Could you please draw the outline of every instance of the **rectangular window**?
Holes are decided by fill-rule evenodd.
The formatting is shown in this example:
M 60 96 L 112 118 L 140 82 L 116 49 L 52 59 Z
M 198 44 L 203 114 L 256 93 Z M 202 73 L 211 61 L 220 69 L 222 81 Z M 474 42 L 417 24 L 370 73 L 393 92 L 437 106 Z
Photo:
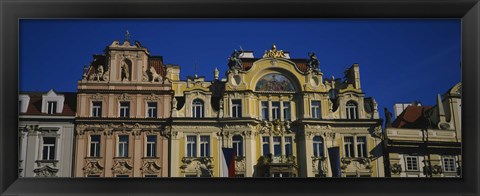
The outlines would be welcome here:
M 311 108 L 312 118 L 319 119 L 320 119 L 320 101 L 312 101 L 311 104 Z
M 130 115 L 130 102 L 120 102 L 120 117 L 129 117 Z
M 150 118 L 156 118 L 157 116 L 157 102 L 148 102 L 147 105 L 147 117 Z
M 323 152 L 324 154 L 323 145 L 323 138 L 322 138 L 319 136 L 315 136 L 313 139 L 313 153 L 315 157 L 322 157 L 324 156 Z
M 283 106 L 284 120 L 286 121 L 290 121 L 291 119 L 291 113 L 290 106 L 290 102 L 283 102 Z
M 444 172 L 456 172 L 455 158 L 453 157 L 443 157 L 443 161 L 442 159 L 443 164 Z
M 100 135 L 91 135 L 90 138 L 90 157 L 99 157 L 100 155 Z
M 292 137 L 285 137 L 285 155 L 290 156 L 288 155 L 293 155 L 292 142 Z
M 146 157 L 156 157 L 156 150 L 157 144 L 156 146 L 157 140 L 157 136 L 155 135 L 149 135 L 147 136 L 146 149 Z
M 95 101 L 93 102 L 92 103 L 92 117 L 101 117 L 102 113 L 102 102 L 100 101 Z
M 55 148 L 56 138 L 54 137 L 43 137 L 43 148 L 42 159 L 45 160 L 55 160 Z
M 237 154 L 234 154 L 238 157 L 242 157 L 243 155 L 243 140 L 242 142 L 243 138 L 241 136 L 237 135 L 233 136 L 232 142 L 234 151 Z
M 270 154 L 270 148 L 269 141 L 269 137 L 264 136 L 263 138 L 262 136 L 262 155 L 265 156 Z
M 119 136 L 118 137 L 119 141 L 118 146 L 118 157 L 128 157 L 128 139 L 129 141 L 128 135 L 121 135 Z
M 272 106 L 271 110 L 272 114 L 272 119 L 280 119 L 280 102 L 272 102 Z
M 48 103 L 47 101 L 47 112 L 48 114 L 52 114 L 56 113 L 57 107 L 57 102 L 53 101 L 49 101 Z
M 196 136 L 187 136 L 187 157 L 196 157 Z
M 209 143 L 210 139 L 210 136 L 201 136 L 200 139 L 200 156 L 203 157 L 209 157 L 210 155 L 210 150 L 209 146 L 210 147 Z
M 344 137 L 344 151 L 345 157 L 353 157 L 354 155 L 353 137 L 349 136 L 345 136 L 347 137 Z
M 261 103 L 262 119 L 263 120 L 268 120 L 269 118 L 268 106 L 268 102 L 266 101 L 262 101 Z
M 243 117 L 242 116 L 242 107 L 241 100 L 239 99 L 235 99 L 237 100 L 232 100 L 232 117 L 237 118 Z
M 357 147 L 358 157 L 368 157 L 366 142 L 366 137 L 357 137 L 357 141 L 356 145 Z
M 281 149 L 281 137 L 276 136 L 274 137 L 273 138 L 273 144 L 274 156 L 278 156 L 282 154 Z
M 414 156 L 405 156 L 406 166 L 406 170 L 409 171 L 417 171 L 419 170 L 418 165 L 418 157 Z

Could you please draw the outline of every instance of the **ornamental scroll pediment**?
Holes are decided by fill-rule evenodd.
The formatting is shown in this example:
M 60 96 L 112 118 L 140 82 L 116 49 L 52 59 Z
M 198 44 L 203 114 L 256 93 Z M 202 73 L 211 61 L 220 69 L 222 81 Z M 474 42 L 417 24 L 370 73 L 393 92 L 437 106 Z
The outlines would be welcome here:
M 86 163 L 85 167 L 83 169 L 85 174 L 88 175 L 98 175 L 102 173 L 104 168 L 105 167 L 102 167 L 99 161 L 100 160 L 87 160 Z
M 143 164 L 141 168 L 142 173 L 153 174 L 160 172 L 161 168 L 161 166 L 154 160 L 144 160 Z
M 263 56 L 263 58 L 285 58 L 286 56 L 282 50 L 277 50 L 276 46 L 277 45 L 273 44 L 271 49 L 267 51 L 266 50 Z
M 130 173 L 133 167 L 131 165 L 129 160 L 117 159 L 118 160 L 114 160 L 114 166 L 112 168 L 113 172 L 117 174 L 125 174 Z
M 59 169 L 54 168 L 49 166 L 50 165 L 46 165 L 40 168 L 35 169 L 34 172 L 35 173 L 37 177 L 56 177 L 56 175 L 59 170 Z

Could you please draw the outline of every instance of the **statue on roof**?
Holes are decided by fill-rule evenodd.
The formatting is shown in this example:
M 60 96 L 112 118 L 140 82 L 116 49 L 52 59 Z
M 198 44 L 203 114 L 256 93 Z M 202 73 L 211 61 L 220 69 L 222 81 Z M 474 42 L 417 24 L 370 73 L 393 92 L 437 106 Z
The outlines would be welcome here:
M 130 34 L 128 30 L 126 30 L 125 37 L 125 41 L 129 41 L 130 39 Z
M 391 122 L 392 118 L 392 114 L 385 106 L 384 110 L 384 114 L 386 119 L 385 124 L 385 128 L 391 127 L 392 126 Z
M 320 63 L 314 52 L 310 53 L 310 51 L 308 54 L 310 58 L 307 63 L 308 67 L 316 71 L 320 71 L 319 65 Z
M 238 51 L 235 49 L 231 56 L 228 59 L 228 65 L 231 70 L 236 69 L 243 69 L 243 64 L 240 58 L 240 56 L 243 52 L 242 48 L 241 51 Z

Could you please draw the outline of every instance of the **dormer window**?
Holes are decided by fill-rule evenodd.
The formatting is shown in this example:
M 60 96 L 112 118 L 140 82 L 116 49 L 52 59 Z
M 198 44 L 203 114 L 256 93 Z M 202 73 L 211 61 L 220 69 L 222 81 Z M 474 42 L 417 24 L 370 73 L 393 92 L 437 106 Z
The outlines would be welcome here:
M 204 113 L 204 107 L 203 102 L 199 99 L 195 99 L 192 103 L 192 117 L 195 118 L 203 118 L 204 114 L 203 111 Z
M 47 101 L 47 112 L 48 114 L 52 114 L 56 113 L 57 109 L 57 102 L 53 101 L 49 101 L 48 103 Z
M 358 119 L 358 108 L 356 103 L 352 101 L 348 101 L 346 105 L 346 111 L 347 119 Z
M 28 108 L 28 106 L 30 99 L 29 95 L 19 95 L 19 107 L 18 109 L 20 113 L 26 113 Z

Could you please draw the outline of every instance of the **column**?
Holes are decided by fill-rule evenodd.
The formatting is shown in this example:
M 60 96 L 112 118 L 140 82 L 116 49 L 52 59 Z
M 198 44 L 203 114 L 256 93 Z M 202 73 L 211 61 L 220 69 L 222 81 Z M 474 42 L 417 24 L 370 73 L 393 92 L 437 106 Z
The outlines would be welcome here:
M 255 137 L 252 136 L 253 132 L 252 130 L 249 134 L 245 134 L 245 149 L 244 153 L 245 153 L 246 172 L 245 177 L 253 177 L 254 169 L 254 167 L 257 155 L 257 151 L 255 141 Z
M 140 169 L 142 166 L 142 159 L 143 155 L 142 150 L 144 148 L 142 144 L 142 137 L 141 130 L 137 129 L 138 130 L 133 130 L 134 138 L 134 145 L 133 164 L 133 177 L 143 177 Z
M 106 139 L 105 144 L 104 153 L 105 157 L 104 170 L 104 177 L 113 177 L 111 168 L 113 167 L 113 159 L 116 155 L 117 148 L 116 147 L 114 141 L 116 136 L 113 134 L 112 130 L 105 130 Z

